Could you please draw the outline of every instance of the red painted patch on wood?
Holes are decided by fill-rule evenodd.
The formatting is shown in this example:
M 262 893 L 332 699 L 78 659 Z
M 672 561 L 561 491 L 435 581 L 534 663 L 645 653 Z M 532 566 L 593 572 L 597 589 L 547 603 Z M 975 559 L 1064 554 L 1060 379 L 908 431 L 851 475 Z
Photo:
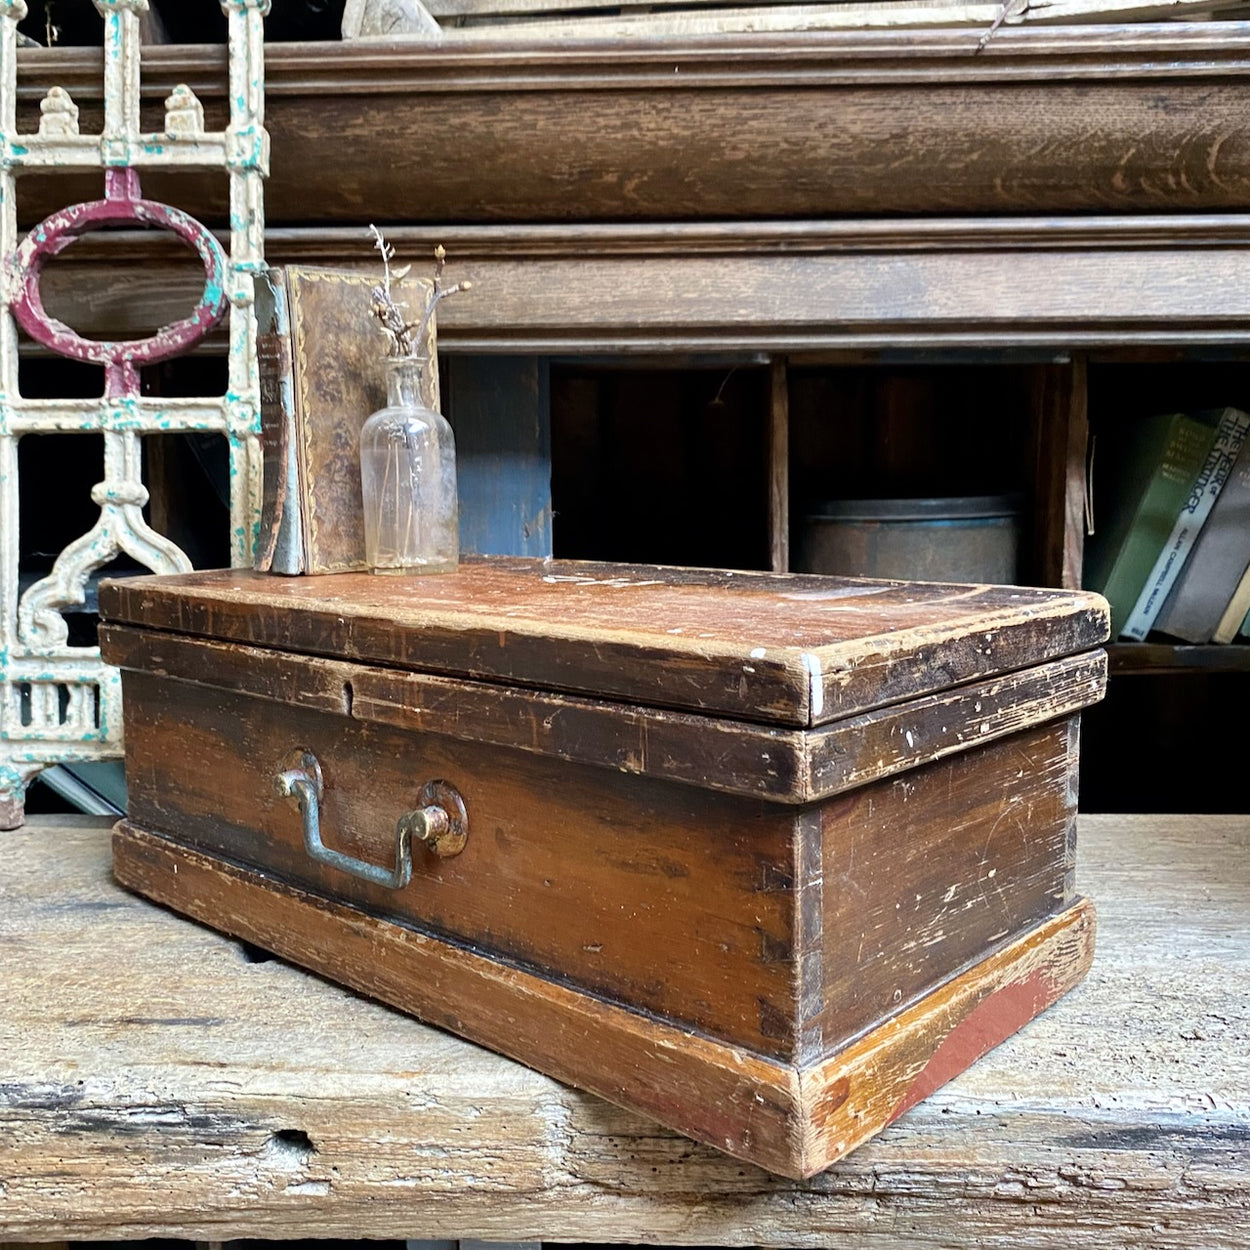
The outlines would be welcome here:
M 889 1118 L 889 1124 L 965 1070 L 976 1060 L 1017 1031 L 1057 999 L 1060 990 L 1042 968 L 1038 969 L 1024 979 L 1004 986 L 982 999 L 962 1021 L 943 1039 Z
M 850 1095 L 850 1078 L 843 1075 L 824 1089 L 811 1108 L 810 1117 L 816 1128 L 823 1128 L 831 1117 L 846 1103 Z

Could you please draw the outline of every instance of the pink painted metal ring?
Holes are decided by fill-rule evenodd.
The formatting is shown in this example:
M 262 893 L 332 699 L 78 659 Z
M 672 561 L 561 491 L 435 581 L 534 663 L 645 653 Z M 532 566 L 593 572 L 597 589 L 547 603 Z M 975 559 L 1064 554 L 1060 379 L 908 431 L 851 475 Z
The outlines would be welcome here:
M 228 305 L 224 283 L 226 263 L 222 248 L 212 234 L 193 217 L 167 205 L 141 198 L 137 170 L 123 169 L 106 172 L 106 199 L 76 204 L 53 214 L 35 227 L 19 247 L 14 258 L 20 288 L 10 307 L 17 321 L 32 339 L 60 355 L 106 367 L 106 394 L 112 397 L 139 394 L 138 365 L 152 364 L 184 352 L 205 337 L 221 319 Z M 133 224 L 169 231 L 191 245 L 198 254 L 205 269 L 205 287 L 200 300 L 189 317 L 166 326 L 149 337 L 118 342 L 88 340 L 45 312 L 39 287 L 43 266 L 81 236 L 103 227 Z

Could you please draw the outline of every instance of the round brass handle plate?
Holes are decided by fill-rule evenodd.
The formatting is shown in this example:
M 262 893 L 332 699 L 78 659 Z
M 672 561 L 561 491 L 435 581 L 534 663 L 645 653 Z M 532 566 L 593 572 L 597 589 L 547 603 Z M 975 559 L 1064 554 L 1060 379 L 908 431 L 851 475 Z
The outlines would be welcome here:
M 433 853 L 443 858 L 459 855 L 466 845 L 468 833 L 468 817 L 465 802 L 454 786 L 443 780 L 435 780 L 426 783 L 420 793 L 418 800 L 418 810 L 433 808 L 441 809 L 447 820 L 435 822 L 428 835 L 420 839 Z M 408 820 L 406 816 L 401 818 L 401 822 Z

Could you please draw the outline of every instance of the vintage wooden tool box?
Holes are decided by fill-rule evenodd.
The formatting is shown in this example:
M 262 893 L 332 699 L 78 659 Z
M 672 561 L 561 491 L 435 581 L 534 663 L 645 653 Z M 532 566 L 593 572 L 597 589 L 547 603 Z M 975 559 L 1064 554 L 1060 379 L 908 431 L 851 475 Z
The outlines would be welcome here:
M 803 1177 L 827 1167 L 1027 1021 L 1082 978 L 1093 952 L 1094 911 L 1073 889 L 1079 711 L 1104 693 L 1108 607 L 1097 594 L 487 558 L 442 576 L 400 578 L 353 574 L 287 579 L 239 570 L 111 581 L 101 590 L 103 656 L 123 670 L 129 813 L 115 834 L 115 874 L 136 891 L 778 1173 Z

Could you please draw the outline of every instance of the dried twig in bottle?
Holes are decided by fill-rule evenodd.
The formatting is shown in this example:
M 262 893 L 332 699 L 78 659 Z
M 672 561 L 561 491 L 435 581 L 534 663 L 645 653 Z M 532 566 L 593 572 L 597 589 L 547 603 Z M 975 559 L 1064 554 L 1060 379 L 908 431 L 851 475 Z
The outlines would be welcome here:
M 471 289 L 472 282 L 462 281 L 444 288 L 442 277 L 446 259 L 446 250 L 440 244 L 435 250 L 435 266 L 431 295 L 425 300 L 421 313 L 415 321 L 409 321 L 404 314 L 405 305 L 397 299 L 393 288 L 399 285 L 412 269 L 410 265 L 392 272 L 390 262 L 394 259 L 395 251 L 375 225 L 371 225 L 370 230 L 374 238 L 374 247 L 381 254 L 383 263 L 383 281 L 371 289 L 371 312 L 377 319 L 390 344 L 390 355 L 398 357 L 419 355 L 423 351 L 431 319 L 438 304 L 445 298 L 455 293 Z

